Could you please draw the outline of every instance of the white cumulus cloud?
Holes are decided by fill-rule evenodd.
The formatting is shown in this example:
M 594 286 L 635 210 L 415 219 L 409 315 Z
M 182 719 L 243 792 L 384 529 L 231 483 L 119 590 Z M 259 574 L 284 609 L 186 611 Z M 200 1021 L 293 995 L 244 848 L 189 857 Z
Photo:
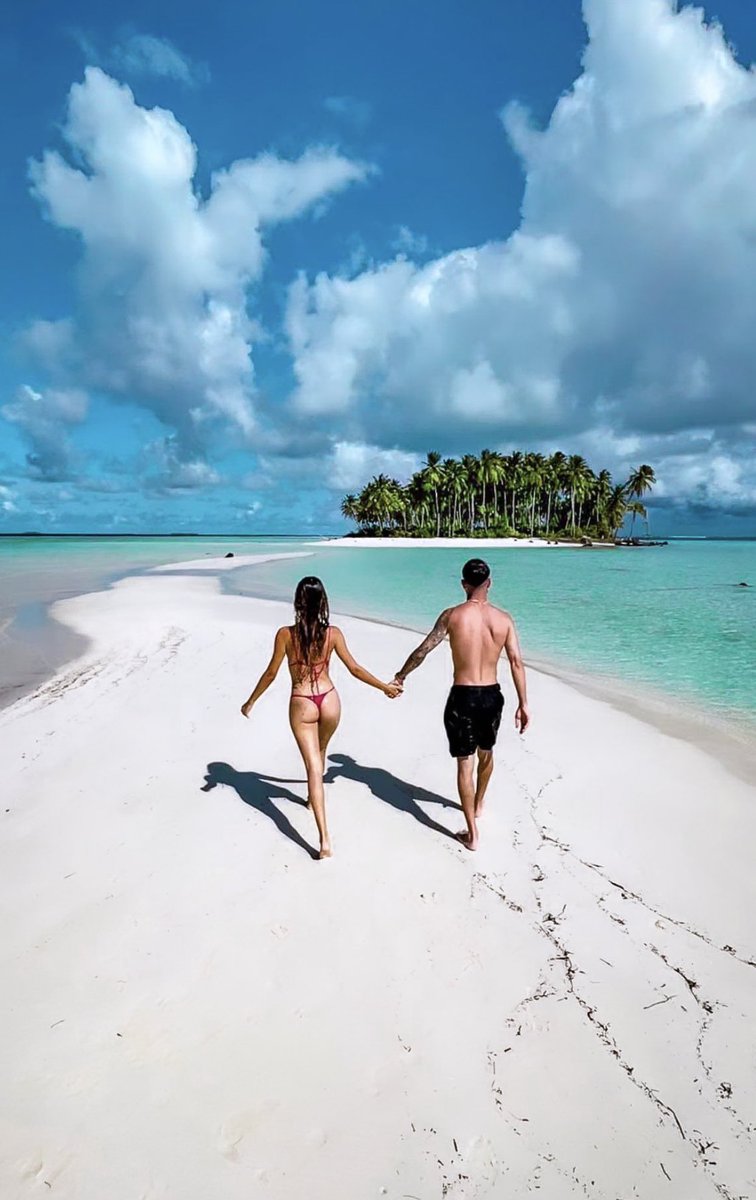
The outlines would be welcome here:
M 269 227 L 297 217 L 367 174 L 369 169 L 327 147 L 314 147 L 292 162 L 266 152 L 253 159 L 237 161 L 213 175 L 206 198 L 194 186 L 198 153 L 187 131 L 169 110 L 140 108 L 130 90 L 96 67 L 89 67 L 82 82 L 71 87 L 64 134 L 71 156 L 50 150 L 31 166 L 32 190 L 51 222 L 78 235 L 82 249 L 78 310 L 74 318 L 34 323 L 27 333 L 27 344 L 55 376 L 56 384 L 81 387 L 143 405 L 177 433 L 179 451 L 190 460 L 215 422 L 236 428 L 248 442 L 255 433 L 253 347 L 262 334 L 247 308 L 248 291 L 260 278 L 266 262 L 265 236 Z
M 68 434 L 71 428 L 85 420 L 88 406 L 87 396 L 78 389 L 51 389 L 43 393 L 23 384 L 18 390 L 14 399 L 0 408 L 0 414 L 9 422 L 17 427 L 29 446 L 26 458 L 30 474 L 37 478 L 49 481 L 58 481 L 70 478 L 76 459 Z
M 146 489 L 160 493 L 187 492 L 216 486 L 223 481 L 219 472 L 204 458 L 187 458 L 180 455 L 175 437 L 168 437 L 151 442 L 144 447 L 141 454 L 142 464 L 146 467 L 141 476 Z
M 11 514 L 19 510 L 15 502 L 15 495 L 10 488 L 4 485 L 0 485 L 0 509 L 7 514 Z
M 287 326 L 297 382 L 293 403 L 299 414 L 342 416 L 365 442 L 383 447 L 394 442 L 400 428 L 407 448 L 455 449 L 509 441 L 557 443 L 608 425 L 619 436 L 636 436 L 640 455 L 653 443 L 669 475 L 694 501 L 702 489 L 694 471 L 674 470 L 663 446 L 682 431 L 708 428 L 716 444 L 738 430 L 755 446 L 745 427 L 756 411 L 752 381 L 756 373 L 756 243 L 752 203 L 756 185 L 756 73 L 739 64 L 718 25 L 706 23 L 702 11 L 666 0 L 583 0 L 588 36 L 581 75 L 556 105 L 546 128 L 538 130 L 522 107 L 512 103 L 502 111 L 504 126 L 522 161 L 525 183 L 520 226 L 507 240 L 461 249 L 419 266 L 401 257 L 348 278 L 325 274 L 297 280 L 290 290 Z M 701 450 L 701 471 L 712 470 L 712 493 L 728 508 L 749 491 L 742 468 L 728 473 L 711 448 Z
M 351 491 L 361 488 L 367 479 L 374 475 L 385 474 L 405 482 L 420 465 L 420 456 L 397 449 L 383 449 L 379 447 L 358 443 L 340 441 L 335 443 L 329 457 L 324 462 L 324 472 L 328 485 L 339 490 Z
M 405 254 L 409 256 L 423 256 L 429 251 L 429 242 L 426 236 L 413 232 L 407 225 L 400 225 L 397 229 L 391 244 L 391 248 L 401 254 Z

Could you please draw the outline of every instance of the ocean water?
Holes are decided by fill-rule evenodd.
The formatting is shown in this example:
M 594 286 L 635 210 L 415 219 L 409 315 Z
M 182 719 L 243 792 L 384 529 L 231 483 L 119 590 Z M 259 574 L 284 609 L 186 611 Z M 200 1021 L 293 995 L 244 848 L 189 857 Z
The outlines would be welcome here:
M 237 554 L 255 553 L 262 548 L 278 552 L 290 548 L 290 540 L 250 537 L 185 537 L 122 538 L 102 537 L 0 537 L 0 706 L 4 706 L 36 687 L 84 649 L 85 641 L 49 617 L 47 609 L 53 601 L 104 588 L 125 574 L 169 562 L 225 555 L 229 550 Z
M 482 541 L 480 551 L 490 562 L 494 581 L 492 600 L 514 613 L 527 659 L 567 673 L 577 671 L 606 682 L 651 686 L 657 693 L 729 720 L 756 722 L 756 539 L 749 541 L 672 541 L 667 547 L 612 550 L 489 548 Z M 120 576 L 165 562 L 261 551 L 312 550 L 311 559 L 280 560 L 222 574 L 221 583 L 226 590 L 289 601 L 297 581 L 305 572 L 322 576 L 334 610 L 426 631 L 442 609 L 462 599 L 459 570 L 471 551 L 451 548 L 341 548 L 305 539 L 255 538 L 0 538 L 0 704 L 20 694 L 81 649 L 79 641 L 45 616 L 52 600 L 104 587 Z
M 0 537 L 0 624 L 24 605 L 44 603 L 104 587 L 112 580 L 128 572 L 169 562 L 224 555 L 229 551 L 238 554 L 255 553 L 259 546 L 284 551 L 292 541 L 262 537 L 148 537 L 144 538 L 84 537 Z
M 756 539 L 752 541 L 674 541 L 664 547 L 604 549 L 487 549 L 483 542 L 479 551 L 491 564 L 493 580 L 492 601 L 510 610 L 517 621 L 526 658 L 567 672 L 576 670 L 609 682 L 650 686 L 656 693 L 691 704 L 724 719 L 756 719 Z M 322 576 L 334 610 L 427 630 L 442 609 L 464 598 L 459 583 L 461 565 L 474 552 L 449 548 L 335 548 L 323 545 L 310 560 L 278 561 L 230 573 L 225 585 L 233 590 L 288 600 L 298 579 L 305 572 Z

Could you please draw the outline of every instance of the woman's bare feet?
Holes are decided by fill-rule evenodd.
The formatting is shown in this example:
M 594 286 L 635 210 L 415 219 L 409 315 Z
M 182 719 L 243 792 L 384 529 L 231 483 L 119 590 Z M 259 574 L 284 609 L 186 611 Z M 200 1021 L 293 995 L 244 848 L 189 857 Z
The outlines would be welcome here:
M 471 851 L 476 851 L 478 847 L 478 838 L 477 833 L 472 836 L 468 830 L 463 830 L 456 834 L 457 838 L 465 848 Z
M 329 838 L 322 843 L 320 849 L 318 857 L 320 859 L 324 859 L 332 857 L 332 850 Z

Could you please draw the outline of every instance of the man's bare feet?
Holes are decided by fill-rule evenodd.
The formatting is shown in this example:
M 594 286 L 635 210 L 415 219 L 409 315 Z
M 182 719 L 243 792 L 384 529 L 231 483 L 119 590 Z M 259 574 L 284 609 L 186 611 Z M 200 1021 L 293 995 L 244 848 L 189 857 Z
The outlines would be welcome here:
M 466 829 L 456 834 L 457 838 L 465 848 L 471 851 L 476 851 L 478 847 L 478 837 L 470 834 Z

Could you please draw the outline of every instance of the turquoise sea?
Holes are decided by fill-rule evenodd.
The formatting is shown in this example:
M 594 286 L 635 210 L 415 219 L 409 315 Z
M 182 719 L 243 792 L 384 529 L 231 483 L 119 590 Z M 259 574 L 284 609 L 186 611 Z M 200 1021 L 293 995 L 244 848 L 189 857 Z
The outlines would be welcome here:
M 462 599 L 459 581 L 462 563 L 474 553 L 481 553 L 491 565 L 494 583 L 491 599 L 515 615 L 526 657 L 562 669 L 601 675 L 605 681 L 652 685 L 658 692 L 715 711 L 720 717 L 756 717 L 756 541 L 681 541 L 661 547 L 604 549 L 543 548 L 487 549 L 483 542 L 479 551 L 447 548 L 397 549 L 321 548 L 311 561 L 278 561 L 230 574 L 227 586 L 254 594 L 288 599 L 297 580 L 307 570 L 324 578 L 333 609 L 426 630 L 443 608 Z
M 632 685 L 649 684 L 656 692 L 727 719 L 756 721 L 756 539 L 736 541 L 678 540 L 659 548 L 603 550 L 479 548 L 491 564 L 494 580 L 493 600 L 510 610 L 518 622 L 526 658 L 566 671 L 576 671 Z M 296 582 L 304 572 L 322 576 L 335 610 L 425 630 L 443 608 L 461 599 L 460 566 L 473 551 L 450 548 L 342 548 L 301 538 L 185 538 L 113 539 L 0 538 L 0 629 L 5 622 L 3 677 L 14 693 L 22 683 L 17 673 L 24 665 L 24 653 L 8 654 L 50 634 L 44 606 L 54 599 L 103 586 L 123 574 L 159 563 L 236 552 L 312 550 L 311 559 L 280 560 L 223 574 L 222 586 L 230 591 L 289 600 Z M 9 681 L 8 658 L 15 662 L 16 679 Z
M 49 617 L 48 606 L 57 600 L 103 588 L 123 575 L 163 563 L 234 553 L 254 553 L 259 545 L 285 551 L 289 540 L 273 545 L 270 538 L 204 537 L 60 537 L 50 536 L 14 537 L 0 536 L 0 708 L 37 686 L 84 649 L 85 641 Z

